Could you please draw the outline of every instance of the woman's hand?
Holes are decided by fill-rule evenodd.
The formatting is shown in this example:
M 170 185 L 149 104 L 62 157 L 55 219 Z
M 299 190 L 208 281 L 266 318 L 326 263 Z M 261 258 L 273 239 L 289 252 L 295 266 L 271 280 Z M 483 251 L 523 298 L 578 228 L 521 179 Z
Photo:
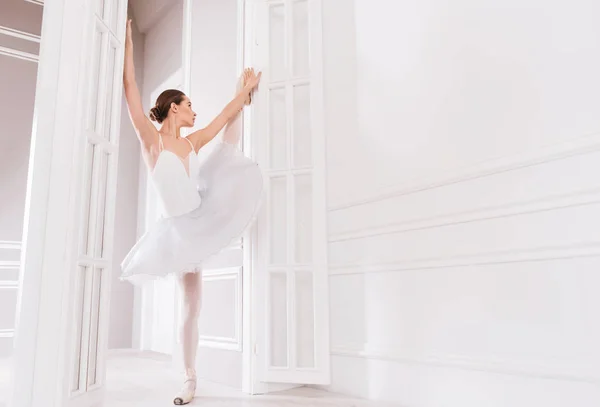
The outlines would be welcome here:
M 262 73 L 263 72 L 260 72 L 256 75 L 253 68 L 247 68 L 244 72 L 244 89 L 248 92 L 252 92 L 258 85 L 259 84 Z
M 132 42 L 132 31 L 131 24 L 132 20 L 130 19 L 127 20 L 126 31 L 126 41 L 128 42 Z
M 256 75 L 253 69 L 249 68 L 244 71 L 243 78 L 243 89 L 237 92 L 235 97 L 222 111 L 216 118 L 211 121 L 207 127 L 196 131 L 189 135 L 188 138 L 194 145 L 197 151 L 214 138 L 223 128 L 227 124 L 232 120 L 238 117 L 239 113 L 246 103 L 248 97 L 251 93 L 258 85 L 260 81 L 261 73 Z M 227 142 L 233 142 L 230 140 L 238 140 L 237 136 L 228 135 Z M 237 141 L 233 141 L 235 144 Z

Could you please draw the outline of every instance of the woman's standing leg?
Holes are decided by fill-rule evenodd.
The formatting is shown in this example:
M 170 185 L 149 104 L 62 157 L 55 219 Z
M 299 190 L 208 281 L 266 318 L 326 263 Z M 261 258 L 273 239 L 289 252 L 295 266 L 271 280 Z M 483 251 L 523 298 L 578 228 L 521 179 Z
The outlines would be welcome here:
M 185 381 L 183 387 L 174 399 L 174 404 L 179 405 L 190 403 L 194 396 L 196 388 L 196 374 L 195 365 L 199 336 L 198 322 L 201 306 L 202 276 L 201 270 L 191 273 L 187 273 L 180 277 L 180 285 L 183 298 L 183 318 L 180 335 L 181 336 L 183 360 L 185 369 Z

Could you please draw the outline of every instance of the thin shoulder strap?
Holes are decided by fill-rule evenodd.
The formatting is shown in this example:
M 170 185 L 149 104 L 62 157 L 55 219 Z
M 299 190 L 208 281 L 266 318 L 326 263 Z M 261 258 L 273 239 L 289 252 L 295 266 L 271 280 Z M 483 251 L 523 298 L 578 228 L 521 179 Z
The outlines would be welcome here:
M 186 137 L 183 138 L 187 141 L 188 141 L 188 142 L 190 145 L 192 149 L 192 151 L 195 151 L 195 148 L 192 142 Z
M 159 131 L 158 133 L 159 141 L 159 151 L 162 151 L 164 149 L 163 140 L 161 135 Z

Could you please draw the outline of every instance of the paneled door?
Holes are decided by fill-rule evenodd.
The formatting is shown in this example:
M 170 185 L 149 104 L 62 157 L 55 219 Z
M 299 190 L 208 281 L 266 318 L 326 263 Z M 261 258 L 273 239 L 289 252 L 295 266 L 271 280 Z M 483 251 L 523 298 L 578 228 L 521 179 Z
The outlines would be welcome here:
M 101 397 L 105 373 L 104 366 L 108 326 L 113 237 L 112 239 L 116 194 L 116 184 L 122 77 L 123 41 L 122 34 L 124 25 L 126 0 L 93 0 L 90 6 L 91 21 L 87 29 L 91 31 L 91 38 L 85 75 L 89 78 L 86 82 L 82 136 L 86 140 L 82 151 L 79 211 L 80 221 L 78 230 L 76 275 L 72 310 L 74 343 L 68 395 L 70 401 L 80 406 L 82 398 L 88 404 Z
M 256 308 L 258 312 L 256 342 L 259 380 L 263 382 L 310 384 L 329 384 L 329 320 L 326 222 L 325 145 L 322 114 L 323 110 L 321 0 L 250 1 L 246 5 L 248 28 L 254 35 L 254 42 L 251 46 L 253 65 L 262 70 L 263 74 L 254 112 L 252 136 L 257 158 L 266 175 L 266 197 L 262 212 L 258 218 L 256 245 L 257 260 L 254 272 Z

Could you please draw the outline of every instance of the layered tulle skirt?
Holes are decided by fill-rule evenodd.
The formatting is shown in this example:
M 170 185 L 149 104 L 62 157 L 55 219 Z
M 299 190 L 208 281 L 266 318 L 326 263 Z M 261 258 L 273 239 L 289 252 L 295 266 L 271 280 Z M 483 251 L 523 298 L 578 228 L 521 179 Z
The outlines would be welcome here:
M 263 177 L 259 166 L 233 145 L 221 143 L 211 152 L 194 177 L 201 199 L 201 204 L 190 212 L 179 216 L 161 218 L 143 235 L 130 251 L 121 264 L 122 271 L 120 279 L 139 284 L 146 281 L 171 275 L 178 275 L 198 269 L 205 260 L 219 252 L 241 236 L 254 220 L 262 200 L 263 188 Z

